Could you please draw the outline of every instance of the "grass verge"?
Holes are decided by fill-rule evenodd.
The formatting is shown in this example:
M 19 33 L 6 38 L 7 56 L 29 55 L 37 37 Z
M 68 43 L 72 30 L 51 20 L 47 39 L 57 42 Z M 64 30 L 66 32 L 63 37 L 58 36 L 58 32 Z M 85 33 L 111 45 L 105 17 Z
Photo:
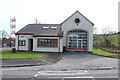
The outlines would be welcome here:
M 47 53 L 41 53 L 27 52 L 19 52 L 13 53 L 10 51 L 8 52 L 4 51 L 3 51 L 1 56 L 0 54 L 0 59 L 28 59 L 37 58 L 41 58 L 47 56 Z
M 120 56 L 120 54 L 111 53 L 104 51 L 100 49 L 96 49 L 94 48 L 92 52 L 94 54 L 102 55 L 107 56 Z

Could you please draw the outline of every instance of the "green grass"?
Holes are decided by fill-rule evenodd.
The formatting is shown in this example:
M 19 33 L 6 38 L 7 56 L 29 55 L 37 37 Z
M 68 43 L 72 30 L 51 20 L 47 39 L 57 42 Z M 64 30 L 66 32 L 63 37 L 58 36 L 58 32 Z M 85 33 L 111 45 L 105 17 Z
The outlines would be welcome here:
M 114 35 L 108 36 L 108 38 L 112 44 L 112 45 L 119 46 L 118 43 L 118 38 L 120 35 L 120 34 L 116 34 Z
M 9 52 L 4 51 L 6 52 L 4 52 L 3 50 L 2 55 L 0 55 L 0 59 L 23 59 L 36 58 L 41 58 L 47 56 L 47 53 L 40 53 L 26 52 L 22 52 L 12 53 L 11 51 Z
M 120 45 L 118 45 L 118 37 L 120 37 L 120 34 L 116 34 L 114 35 L 110 35 L 105 37 L 109 40 L 110 40 L 111 44 L 112 45 L 119 46 L 120 46 Z M 93 41 L 98 43 L 98 45 L 103 44 L 104 38 L 104 36 L 102 36 L 94 35 L 94 37 L 95 41 Z
M 104 51 L 100 49 L 93 49 L 93 52 L 92 53 L 100 55 L 111 56 L 113 56 L 118 55 L 116 56 L 120 55 L 120 54 L 111 53 Z

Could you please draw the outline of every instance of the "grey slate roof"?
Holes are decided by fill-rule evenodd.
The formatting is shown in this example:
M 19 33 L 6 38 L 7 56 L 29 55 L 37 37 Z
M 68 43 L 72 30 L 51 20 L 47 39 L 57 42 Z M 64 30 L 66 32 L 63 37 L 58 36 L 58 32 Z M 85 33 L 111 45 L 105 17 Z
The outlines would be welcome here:
M 29 24 L 27 25 L 16 33 L 34 33 L 34 35 L 52 35 L 53 36 L 62 35 L 62 32 L 60 30 L 60 24 Z M 42 28 L 44 27 L 50 27 L 48 28 Z M 50 28 L 52 27 L 58 27 L 56 28 Z

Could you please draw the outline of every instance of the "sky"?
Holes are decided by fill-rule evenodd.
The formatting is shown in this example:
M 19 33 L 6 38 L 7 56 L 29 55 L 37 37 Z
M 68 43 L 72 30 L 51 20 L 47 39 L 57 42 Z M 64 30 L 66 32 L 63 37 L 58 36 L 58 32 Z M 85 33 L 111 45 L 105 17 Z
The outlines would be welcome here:
M 36 18 L 37 18 L 40 23 L 49 24 L 59 24 L 61 23 L 71 15 L 77 10 L 90 20 L 92 22 L 96 25 L 93 26 L 97 27 L 97 28 L 98 33 L 101 33 L 101 29 L 107 27 L 111 28 L 112 31 L 118 31 L 118 1 L 120 0 L 0 0 L 0 30 L 4 30 L 3 29 L 9 33 L 10 33 L 10 18 L 16 18 L 16 31 L 20 30 L 22 28 L 26 25 L 29 24 L 33 24 Z

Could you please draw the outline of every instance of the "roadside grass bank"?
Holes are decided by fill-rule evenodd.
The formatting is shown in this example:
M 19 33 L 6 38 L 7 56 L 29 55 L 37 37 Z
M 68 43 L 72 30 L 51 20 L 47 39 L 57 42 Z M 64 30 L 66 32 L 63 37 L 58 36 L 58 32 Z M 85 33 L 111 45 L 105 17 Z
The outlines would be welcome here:
M 120 54 L 112 53 L 104 51 L 100 49 L 95 49 L 95 47 L 91 53 L 93 54 L 105 56 L 112 57 L 116 57 L 120 56 Z
M 12 53 L 11 50 L 6 50 L 8 51 L 4 50 L 4 52 L 2 49 L 2 55 L 0 55 L 0 59 L 36 59 L 34 58 L 38 59 L 36 58 L 42 58 L 47 56 L 49 54 L 45 53 L 41 53 L 29 52 L 20 52 Z

